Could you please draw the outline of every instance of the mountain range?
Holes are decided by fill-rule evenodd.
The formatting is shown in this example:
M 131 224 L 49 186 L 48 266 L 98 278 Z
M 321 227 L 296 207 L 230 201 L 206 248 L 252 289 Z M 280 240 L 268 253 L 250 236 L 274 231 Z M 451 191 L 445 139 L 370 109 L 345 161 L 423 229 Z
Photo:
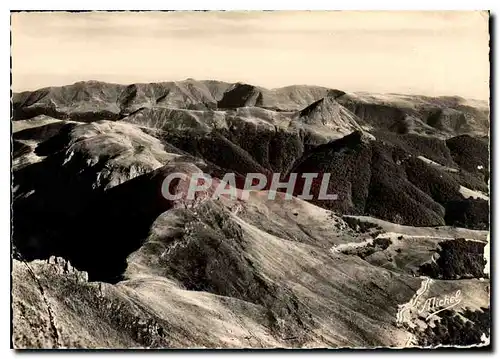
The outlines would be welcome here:
M 433 97 L 412 95 L 353 93 L 323 87 L 301 85 L 270 89 L 248 84 L 189 80 L 175 82 L 123 85 L 91 81 L 12 94 L 12 186 L 13 260 L 12 271 L 13 345 L 17 348 L 347 348 L 455 345 L 486 345 L 489 337 L 489 103 L 457 97 Z M 280 192 L 274 201 L 267 197 L 268 188 L 252 192 L 247 200 L 201 196 L 195 199 L 166 200 L 160 193 L 164 177 L 173 172 L 206 173 L 221 180 L 225 173 L 235 173 L 239 190 L 247 173 L 280 174 L 284 180 L 294 173 L 331 173 L 327 191 L 338 195 L 336 200 L 322 200 L 314 186 L 312 200 L 286 199 Z M 461 303 L 428 319 L 409 305 L 419 300 L 447 295 L 461 291 Z M 173 190 L 182 192 L 184 184 L 180 180 Z

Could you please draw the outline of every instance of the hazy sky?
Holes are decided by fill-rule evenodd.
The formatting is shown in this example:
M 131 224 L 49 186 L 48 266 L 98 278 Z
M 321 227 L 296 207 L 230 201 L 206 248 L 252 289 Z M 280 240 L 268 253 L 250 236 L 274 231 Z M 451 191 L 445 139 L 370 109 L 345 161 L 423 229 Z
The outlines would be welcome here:
M 488 14 L 479 12 L 324 12 L 138 12 L 116 13 L 105 12 L 81 13 L 16 13 L 12 15 L 12 36 L 13 86 L 14 92 L 47 86 L 68 84 L 83 80 L 97 80 L 121 83 L 152 82 L 191 78 L 246 82 L 271 88 L 294 84 L 314 84 L 351 91 L 393 92 L 438 95 L 458 95 L 475 98 L 487 98 L 489 94 L 489 55 Z

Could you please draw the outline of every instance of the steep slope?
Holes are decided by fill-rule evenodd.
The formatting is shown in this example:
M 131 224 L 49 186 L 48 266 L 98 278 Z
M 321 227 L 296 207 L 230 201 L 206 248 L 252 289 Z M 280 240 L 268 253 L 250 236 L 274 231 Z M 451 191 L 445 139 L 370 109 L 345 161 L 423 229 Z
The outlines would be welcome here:
M 35 260 L 31 263 L 13 260 L 13 279 L 15 284 L 13 288 L 14 308 L 13 324 L 16 329 L 13 335 L 14 347 L 18 349 L 47 348 L 93 348 L 97 349 L 114 348 L 235 348 L 248 346 L 259 347 L 274 347 L 282 345 L 268 333 L 269 320 L 265 309 L 237 299 L 216 296 L 209 293 L 186 291 L 168 279 L 160 277 L 145 277 L 127 281 L 115 286 L 99 282 L 87 282 L 85 273 L 73 269 L 70 263 L 60 258 L 51 257 L 49 263 Z M 66 298 L 72 298 L 71 303 Z
M 193 155 L 204 158 L 224 168 L 231 169 L 243 174 L 250 172 L 264 172 L 269 169 L 278 172 L 286 172 L 295 160 L 301 156 L 305 150 L 332 139 L 341 137 L 349 132 L 356 124 L 355 118 L 347 113 L 338 114 L 338 126 L 305 123 L 295 112 L 276 112 L 255 107 L 246 107 L 232 110 L 201 111 L 155 108 L 141 110 L 123 119 L 123 121 L 141 125 L 156 131 L 163 140 L 176 146 Z M 246 169 L 233 167 L 240 163 L 246 163 L 250 160 L 255 163 Z M 224 156 L 226 152 L 233 158 L 247 157 L 241 161 L 226 160 Z
M 363 285 L 353 285 L 349 278 L 354 277 L 367 283 L 380 280 L 379 286 L 402 287 L 399 281 L 404 279 L 383 274 L 375 269 L 369 269 L 355 258 L 345 258 L 341 255 L 333 257 L 314 246 L 293 242 L 267 234 L 253 224 L 227 212 L 216 204 L 208 201 L 197 208 L 196 213 L 184 210 L 166 213 L 159 218 L 150 237 L 139 251 L 131 255 L 127 275 L 132 276 L 146 273 L 172 277 L 188 289 L 207 292 L 241 299 L 267 308 L 275 323 L 271 330 L 275 337 L 283 338 L 288 345 L 306 346 L 316 342 L 330 343 L 330 345 L 373 345 L 377 342 L 395 340 L 384 335 L 380 336 L 373 326 L 377 322 L 390 326 L 398 302 L 396 298 L 403 296 L 404 292 L 393 293 L 393 301 L 387 302 L 389 297 L 376 290 L 368 297 Z M 385 301 L 385 310 L 376 314 L 370 308 L 382 306 Z M 319 328 L 332 328 L 324 330 L 318 332 Z M 352 327 L 353 322 L 360 324 Z
M 400 346 L 407 344 L 408 329 L 397 325 L 396 316 L 401 305 L 409 301 L 423 280 L 370 265 L 359 257 L 325 250 L 324 246 L 337 245 L 354 239 L 346 225 L 332 214 L 297 199 L 280 203 L 265 200 L 259 193 L 255 193 L 245 202 L 203 200 L 193 207 L 177 206 L 160 214 L 150 225 L 140 246 L 128 256 L 123 280 L 115 285 L 98 282 L 87 282 L 87 274 L 76 270 L 66 260 L 50 258 L 49 262 L 14 260 L 14 342 L 17 347 L 149 347 L 153 348 L 218 347 L 230 348 L 239 347 L 272 348 L 277 347 L 347 347 Z M 479 283 L 459 282 L 447 284 L 436 280 L 436 285 L 485 293 L 467 298 L 458 310 L 468 307 L 487 306 L 486 282 Z M 153 199 L 143 191 L 156 186 L 150 176 L 133 180 L 135 189 L 126 191 L 129 195 L 135 193 L 147 203 Z M 272 213 L 272 217 L 254 217 L 259 213 Z M 346 233 L 334 240 L 331 234 Z M 95 254 L 88 262 L 98 262 Z M 118 228 L 113 223 L 107 222 L 109 227 Z M 315 222 L 307 221 L 308 214 Z M 67 297 L 76 297 L 70 303 Z M 122 240 L 115 247 L 124 245 Z M 38 327 L 36 334 L 31 331 Z
M 483 179 L 487 183 L 489 179 L 489 160 L 490 156 L 488 139 L 473 137 L 469 135 L 463 135 L 448 139 L 446 143 L 454 160 L 463 170 Z
M 338 102 L 350 110 L 360 118 L 377 128 L 398 133 L 416 133 L 416 134 L 437 136 L 445 138 L 460 134 L 485 135 L 489 133 L 489 107 L 487 102 L 467 100 L 459 97 L 433 97 L 392 94 L 380 95 L 361 93 L 347 94 L 338 98 Z
M 391 143 L 372 138 L 360 132 L 356 132 L 343 138 L 315 148 L 298 161 L 292 172 L 303 173 L 319 172 L 332 174 L 329 181 L 327 193 L 336 194 L 339 199 L 326 201 L 319 198 L 319 186 L 313 187 L 314 197 L 312 201 L 319 206 L 346 214 L 364 214 L 399 223 L 420 226 L 428 226 L 448 224 L 457 224 L 464 225 L 465 221 L 455 215 L 457 203 L 464 203 L 459 211 L 467 218 L 472 218 L 466 222 L 471 228 L 484 229 L 488 226 L 488 202 L 480 199 L 464 198 L 459 180 L 456 176 L 415 156 L 427 152 L 434 147 L 435 143 L 424 138 L 425 142 L 419 142 L 418 138 L 409 143 L 405 137 L 391 138 Z M 445 158 L 453 164 L 448 152 L 443 152 L 449 157 L 439 157 L 439 153 L 434 151 L 439 160 Z M 427 151 L 420 151 L 411 143 L 418 143 Z M 428 141 L 432 147 L 423 146 Z M 442 148 L 447 150 L 446 144 L 442 143 Z
M 246 84 L 238 84 L 240 83 L 234 85 L 225 93 L 221 100 L 217 102 L 217 107 L 223 109 L 228 109 L 242 107 L 251 107 L 258 106 L 263 104 L 263 95 L 261 90 L 254 86 Z
M 269 89 L 242 83 L 236 83 L 229 88 L 218 103 L 218 107 L 222 109 L 245 107 L 260 107 L 278 111 L 289 111 L 298 110 L 306 107 L 310 104 L 326 96 L 331 96 L 335 97 L 344 94 L 344 91 L 334 90 L 317 86 L 297 85 L 273 89 Z
M 176 82 L 124 85 L 88 82 L 13 95 L 13 215 L 13 345 L 17 348 L 221 348 L 396 347 L 426 343 L 480 344 L 482 336 L 489 336 L 489 278 L 480 274 L 485 261 L 475 260 L 489 249 L 488 140 L 475 136 L 490 127 L 481 104 L 457 98 L 430 98 L 419 96 L 351 94 L 314 86 L 293 86 L 269 90 L 249 84 L 188 80 Z M 327 193 L 340 196 L 335 200 L 318 200 L 319 182 L 313 182 L 313 200 L 287 199 L 281 191 L 271 200 L 267 188 L 241 196 L 245 173 L 280 174 L 284 180 L 291 173 L 331 174 Z M 451 311 L 426 322 L 410 307 L 416 297 L 444 296 L 461 289 L 464 300 Z M 179 178 L 171 183 L 168 190 L 180 196 L 174 200 L 164 198 L 164 179 L 173 172 L 189 176 L 206 172 L 215 178 L 211 186 L 188 200 L 189 180 Z M 235 171 L 237 197 L 211 198 L 223 175 Z M 454 315 L 469 319 L 472 334 L 466 337 L 442 328 L 455 328 Z M 368 215 L 372 217 L 349 217 L 342 214 Z M 301 181 L 293 193 L 301 193 Z M 433 119 L 436 108 L 443 112 Z
M 333 97 L 329 96 L 318 100 L 299 112 L 299 121 L 308 125 L 317 126 L 324 126 L 332 129 L 336 129 L 340 132 L 350 133 L 356 130 L 363 130 L 357 122 L 357 117 L 344 107 L 338 104 Z

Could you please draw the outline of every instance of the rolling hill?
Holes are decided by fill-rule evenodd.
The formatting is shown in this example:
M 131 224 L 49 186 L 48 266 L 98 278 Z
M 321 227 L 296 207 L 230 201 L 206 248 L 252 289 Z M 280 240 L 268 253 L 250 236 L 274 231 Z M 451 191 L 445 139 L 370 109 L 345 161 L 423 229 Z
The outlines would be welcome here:
M 475 258 L 489 250 L 489 104 L 459 98 L 353 93 L 307 85 L 268 89 L 248 84 L 190 80 L 175 82 L 123 85 L 92 81 L 13 94 L 12 102 L 13 344 L 14 348 L 319 348 L 400 347 L 451 342 L 484 345 L 477 338 L 490 337 L 483 324 L 489 312 L 489 264 Z M 279 190 L 274 200 L 269 198 L 269 186 L 250 192 L 249 198 L 212 197 L 214 185 L 191 199 L 184 197 L 190 183 L 180 179 L 169 188 L 181 197 L 172 201 L 161 194 L 164 178 L 173 172 L 186 174 L 207 173 L 219 180 L 227 173 L 236 173 L 236 190 L 241 190 L 247 173 L 280 174 L 283 181 L 295 173 L 330 174 L 327 191 L 338 195 L 338 199 L 321 200 L 317 183 L 312 186 L 312 200 L 297 198 L 305 183 L 299 181 L 290 200 Z M 445 319 L 437 315 L 427 322 L 407 308 L 420 294 L 425 298 L 453 293 L 461 289 L 463 299 Z M 458 323 L 452 317 L 458 312 L 473 330 L 471 338 L 432 330 Z

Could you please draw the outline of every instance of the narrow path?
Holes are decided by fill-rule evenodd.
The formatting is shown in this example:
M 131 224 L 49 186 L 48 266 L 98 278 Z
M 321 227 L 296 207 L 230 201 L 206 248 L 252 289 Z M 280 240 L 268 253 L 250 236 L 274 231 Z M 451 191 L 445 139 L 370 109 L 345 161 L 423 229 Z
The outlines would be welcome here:
M 406 324 L 411 327 L 412 326 L 410 312 L 412 308 L 416 308 L 418 306 L 420 299 L 429 289 L 433 281 L 430 277 L 420 277 L 424 279 L 421 283 L 421 285 L 409 302 L 399 305 L 398 314 L 397 312 L 396 320 L 397 324 L 401 326 Z M 411 333 L 408 333 L 408 337 L 403 347 L 409 347 L 417 344 L 415 335 Z
M 416 291 L 415 295 L 411 298 L 409 302 L 399 305 L 399 307 L 396 319 L 397 319 L 397 323 L 402 324 L 409 323 L 410 318 L 408 318 L 408 314 L 410 310 L 418 305 L 420 299 L 429 289 L 433 281 L 430 277 L 420 277 L 424 278 L 419 289 Z

